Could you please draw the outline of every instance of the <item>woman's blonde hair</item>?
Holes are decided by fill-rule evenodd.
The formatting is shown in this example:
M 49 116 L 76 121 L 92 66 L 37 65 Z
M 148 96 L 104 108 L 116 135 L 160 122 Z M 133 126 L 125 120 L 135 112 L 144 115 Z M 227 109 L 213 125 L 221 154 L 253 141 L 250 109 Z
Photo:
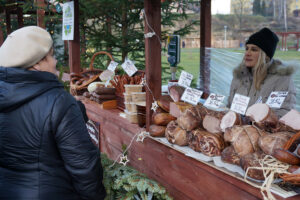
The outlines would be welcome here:
M 260 49 L 260 52 L 258 60 L 256 64 L 253 69 L 253 82 L 256 89 L 256 90 L 260 90 L 261 85 L 266 77 L 267 75 L 268 68 L 270 60 L 270 58 L 266 55 L 264 51 Z

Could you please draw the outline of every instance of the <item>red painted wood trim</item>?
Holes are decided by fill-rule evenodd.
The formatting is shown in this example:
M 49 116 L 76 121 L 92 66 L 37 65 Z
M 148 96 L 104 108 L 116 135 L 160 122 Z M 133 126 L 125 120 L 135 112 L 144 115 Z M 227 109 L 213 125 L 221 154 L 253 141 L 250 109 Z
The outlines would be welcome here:
M 36 0 L 37 8 L 38 6 L 37 13 L 37 26 L 44 28 L 46 28 L 45 23 L 45 10 L 42 8 L 46 7 L 46 5 L 44 1 L 45 0 Z
M 70 72 L 73 73 L 71 72 L 79 73 L 80 71 L 80 41 L 79 22 L 79 2 L 78 0 L 74 0 L 74 40 L 70 40 L 68 44 L 69 54 L 69 62 Z
M 22 28 L 24 26 L 23 17 L 23 9 L 21 7 L 17 7 L 17 11 L 18 23 L 18 28 Z
M 12 32 L 11 27 L 11 20 L 10 11 L 7 7 L 5 10 L 6 19 L 6 23 L 7 35 L 8 35 Z
M 160 97 L 161 93 L 161 45 L 157 37 L 161 38 L 161 4 L 160 0 L 144 0 L 144 8 L 147 18 L 149 24 L 156 34 L 157 35 L 150 38 L 145 38 L 145 56 L 146 74 L 147 84 L 152 92 L 152 93 L 146 88 L 146 127 L 149 128 L 151 121 L 151 107 L 153 100 L 153 95 L 156 100 Z M 152 30 L 148 27 L 145 21 L 145 33 L 152 32 Z
M 201 7 L 200 26 L 200 47 L 211 47 L 211 0 L 201 0 Z

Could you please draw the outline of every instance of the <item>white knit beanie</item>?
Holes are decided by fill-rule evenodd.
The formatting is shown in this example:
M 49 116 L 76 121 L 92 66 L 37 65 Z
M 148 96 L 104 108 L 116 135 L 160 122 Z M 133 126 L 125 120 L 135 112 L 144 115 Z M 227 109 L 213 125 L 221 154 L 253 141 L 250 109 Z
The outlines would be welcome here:
M 53 41 L 49 33 L 45 29 L 35 26 L 28 26 L 19 29 L 11 33 L 6 39 L 0 48 L 0 66 L 5 67 L 16 67 L 29 68 L 37 63 L 45 57 L 52 47 Z

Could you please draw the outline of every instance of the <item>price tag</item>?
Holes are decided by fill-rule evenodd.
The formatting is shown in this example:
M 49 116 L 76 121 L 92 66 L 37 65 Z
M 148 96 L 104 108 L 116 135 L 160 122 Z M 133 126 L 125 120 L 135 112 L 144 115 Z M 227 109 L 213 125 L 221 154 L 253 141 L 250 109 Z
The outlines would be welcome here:
M 244 115 L 248 106 L 250 99 L 250 97 L 244 96 L 239 94 L 235 94 L 235 95 L 232 102 L 231 107 L 230 109 L 235 112 L 240 114 Z
M 137 69 L 134 64 L 131 60 L 127 59 L 122 65 L 122 67 L 129 76 L 131 76 L 135 74 L 137 70 Z
M 218 94 L 211 93 L 206 101 L 205 100 L 204 106 L 209 107 L 216 108 L 220 108 L 220 105 L 221 107 L 223 101 L 225 98 L 225 96 L 221 95 L 216 95 Z
M 185 71 L 182 71 L 178 82 L 179 85 L 185 87 L 189 87 L 193 79 L 193 75 Z
M 107 68 L 109 70 L 114 72 L 118 64 L 117 62 L 113 61 L 112 60 Z
M 280 108 L 281 106 L 288 94 L 288 91 L 273 91 L 275 92 L 271 92 L 271 94 L 270 94 L 266 103 L 268 105 L 272 108 Z
M 202 91 L 188 87 L 187 87 L 184 92 L 181 98 L 181 100 L 182 100 L 191 104 L 196 105 L 199 101 L 203 93 Z

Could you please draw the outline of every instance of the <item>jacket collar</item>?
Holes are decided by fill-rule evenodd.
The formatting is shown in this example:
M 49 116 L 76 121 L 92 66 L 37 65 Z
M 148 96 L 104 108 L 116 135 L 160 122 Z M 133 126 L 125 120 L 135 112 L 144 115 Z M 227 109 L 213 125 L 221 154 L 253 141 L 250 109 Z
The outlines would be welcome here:
M 293 74 L 296 70 L 296 68 L 299 68 L 300 66 L 294 62 L 284 62 L 284 63 L 281 61 L 276 59 L 272 59 L 269 63 L 268 70 L 268 74 L 278 75 L 281 76 L 285 76 Z M 241 79 L 246 76 L 251 76 L 250 72 L 249 71 L 246 66 L 241 63 L 238 67 L 233 70 L 233 76 L 238 79 Z

